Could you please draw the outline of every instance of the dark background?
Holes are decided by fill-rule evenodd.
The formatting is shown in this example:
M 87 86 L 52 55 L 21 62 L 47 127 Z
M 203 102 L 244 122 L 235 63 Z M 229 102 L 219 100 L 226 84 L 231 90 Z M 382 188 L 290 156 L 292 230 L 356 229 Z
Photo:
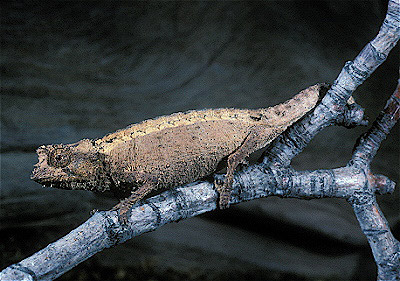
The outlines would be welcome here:
M 43 188 L 29 179 L 32 166 L 37 162 L 34 150 L 42 144 L 75 142 L 83 138 L 97 138 L 135 122 L 160 115 L 191 109 L 227 107 L 252 108 L 271 106 L 288 99 L 296 92 L 318 82 L 333 82 L 345 62 L 354 58 L 367 42 L 375 36 L 386 12 L 386 1 L 343 1 L 187 2 L 109 2 L 56 1 L 52 2 L 10 2 L 1 6 L 1 190 L 0 236 L 1 268 L 19 261 L 66 234 L 87 219 L 91 209 L 108 209 L 116 203 L 115 199 L 83 191 L 68 191 Z M 344 200 L 326 199 L 309 201 L 273 198 L 266 198 L 236 205 L 225 211 L 219 211 L 166 226 L 96 255 L 63 276 L 59 280 L 375 280 L 375 267 L 370 250 L 349 205 Z M 327 128 L 293 162 L 297 169 L 335 168 L 346 164 L 356 139 L 365 129 Z M 398 76 L 398 46 L 387 60 L 355 93 L 356 100 L 365 108 L 370 120 L 374 120 L 395 88 Z M 373 164 L 374 172 L 385 174 L 399 184 L 399 128 L 398 124 L 382 146 Z M 398 188 L 394 194 L 378 197 L 380 204 L 396 236 L 400 238 L 400 202 Z

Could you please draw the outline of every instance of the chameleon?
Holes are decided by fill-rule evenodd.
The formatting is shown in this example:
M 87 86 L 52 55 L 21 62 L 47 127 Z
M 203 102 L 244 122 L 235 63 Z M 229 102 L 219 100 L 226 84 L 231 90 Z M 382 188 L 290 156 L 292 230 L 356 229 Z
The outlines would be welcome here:
M 244 163 L 250 154 L 265 147 L 288 127 L 314 108 L 318 101 L 321 91 L 326 91 L 326 84 L 317 84 L 299 92 L 291 99 L 269 108 L 251 109 L 243 109 L 227 108 L 194 110 L 176 113 L 147 120 L 134 124 L 98 139 L 84 139 L 71 144 L 56 144 L 40 146 L 37 150 L 38 160 L 30 178 L 44 186 L 75 190 L 79 189 L 95 191 L 125 191 L 131 194 L 110 210 L 119 210 L 119 216 L 123 221 L 127 221 L 127 213 L 132 206 L 153 191 L 170 188 L 196 181 L 216 172 L 221 165 L 227 167 L 223 183 L 215 184 L 219 195 L 219 207 L 223 209 L 229 206 L 234 173 L 239 164 Z

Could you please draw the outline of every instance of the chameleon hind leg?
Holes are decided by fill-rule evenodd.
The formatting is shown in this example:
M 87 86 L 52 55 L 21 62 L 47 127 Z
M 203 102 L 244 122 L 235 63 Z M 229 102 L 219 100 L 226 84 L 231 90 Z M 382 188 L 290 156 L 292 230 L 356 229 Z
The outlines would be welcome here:
M 130 196 L 124 199 L 119 203 L 112 208 L 111 211 L 117 210 L 121 211 L 119 213 L 119 217 L 120 221 L 124 224 L 126 224 L 128 220 L 128 212 L 131 207 L 136 203 L 142 199 L 152 191 L 156 189 L 157 185 L 157 180 L 149 176 L 143 181 L 143 184 L 133 191 L 132 192 Z
M 251 129 L 251 132 L 247 136 L 239 148 L 229 155 L 227 159 L 227 170 L 224 182 L 222 186 L 216 185 L 218 191 L 220 195 L 219 202 L 219 208 L 224 209 L 228 208 L 231 195 L 233 181 L 234 177 L 234 173 L 238 165 L 246 162 L 246 158 L 252 153 L 266 145 L 260 146 L 260 142 L 266 144 L 277 135 L 273 130 L 264 127 L 264 128 L 257 127 Z

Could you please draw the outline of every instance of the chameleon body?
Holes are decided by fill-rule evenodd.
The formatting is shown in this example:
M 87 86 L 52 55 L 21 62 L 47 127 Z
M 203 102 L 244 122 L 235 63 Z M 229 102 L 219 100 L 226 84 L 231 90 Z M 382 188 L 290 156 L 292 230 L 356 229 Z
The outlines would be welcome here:
M 39 161 L 36 165 L 31 178 L 43 185 L 67 189 L 83 189 L 95 191 L 116 190 L 128 190 L 132 194 L 113 208 L 115 210 L 119 209 L 121 218 L 126 219 L 127 212 L 132 205 L 152 191 L 161 188 L 165 189 L 195 181 L 215 172 L 221 162 L 227 161 L 227 171 L 224 184 L 218 187 L 220 195 L 220 208 L 228 207 L 233 176 L 235 169 L 251 153 L 267 145 L 290 125 L 302 117 L 316 105 L 323 84 L 317 84 L 302 91 L 290 100 L 270 108 L 253 109 L 216 109 L 196 110 L 163 116 L 138 123 L 95 140 L 84 139 L 72 144 L 62 144 L 41 146 L 37 150 Z

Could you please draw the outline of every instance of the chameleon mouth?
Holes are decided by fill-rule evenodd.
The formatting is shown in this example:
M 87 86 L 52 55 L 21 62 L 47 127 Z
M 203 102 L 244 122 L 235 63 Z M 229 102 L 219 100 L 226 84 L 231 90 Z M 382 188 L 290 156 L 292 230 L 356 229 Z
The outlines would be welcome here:
M 32 171 L 32 173 L 30 179 L 41 184 L 44 184 L 44 182 L 50 182 L 50 179 L 48 177 L 44 177 L 45 171 L 43 171 L 37 167 Z
M 78 189 L 77 185 L 72 183 L 73 182 L 68 180 L 62 179 L 64 180 L 58 179 L 58 177 L 53 175 L 49 177 L 49 173 L 45 168 L 44 170 L 38 167 L 36 167 L 33 171 L 30 178 L 34 181 L 40 184 L 45 187 L 59 188 L 64 189 Z
M 48 187 L 69 190 L 79 190 L 100 191 L 104 191 L 107 189 L 105 188 L 101 188 L 101 186 L 98 186 L 96 182 L 79 180 L 75 179 L 71 180 L 64 180 L 66 179 L 58 180 L 53 178 L 47 177 L 41 177 L 33 173 L 31 177 L 31 179 L 40 184 L 44 187 Z
M 47 181 L 35 181 L 39 183 L 44 187 L 60 188 L 62 188 L 61 186 L 61 182 Z
M 36 169 L 34 169 L 31 175 L 30 179 L 44 186 L 45 187 L 54 187 L 61 188 L 62 182 L 58 181 L 57 181 L 53 178 L 43 176 L 43 174 L 40 170 Z
M 66 189 L 79 189 L 72 182 L 79 182 L 79 179 L 68 174 L 66 168 L 62 170 L 59 168 L 55 169 L 51 167 L 41 165 L 38 162 L 33 170 L 30 179 L 46 187 L 50 187 Z
M 89 188 L 91 187 L 90 183 L 86 182 L 71 181 L 67 181 L 41 180 L 35 180 L 44 187 L 49 187 L 62 189 L 69 190 L 95 190 L 95 188 Z

